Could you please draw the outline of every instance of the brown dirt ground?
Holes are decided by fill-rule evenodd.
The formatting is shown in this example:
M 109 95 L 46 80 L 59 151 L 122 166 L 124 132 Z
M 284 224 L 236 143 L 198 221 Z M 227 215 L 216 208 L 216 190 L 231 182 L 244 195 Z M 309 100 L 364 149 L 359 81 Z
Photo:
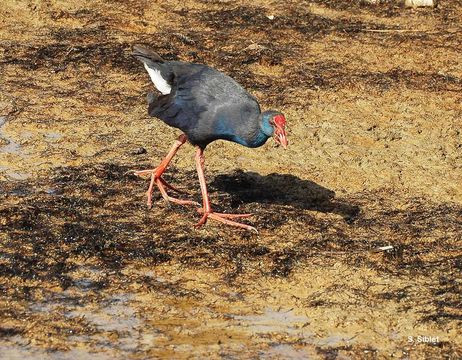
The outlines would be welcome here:
M 5 0 L 0 8 L 0 353 L 0 358 L 80 359 L 212 358 L 413 359 L 461 359 L 462 184 L 462 1 L 441 1 L 437 9 L 404 9 L 391 0 L 374 6 L 346 0 L 278 1 L 113 1 L 67 0 L 20 1 Z M 146 115 L 145 93 L 153 88 L 143 68 L 129 54 L 133 43 L 149 44 L 166 58 L 207 63 L 233 76 L 261 100 L 262 107 L 282 109 L 289 122 L 290 148 L 284 152 L 270 143 L 256 150 L 224 142 L 216 142 L 205 151 L 212 200 L 218 209 L 256 214 L 248 222 L 260 230 L 259 236 L 210 222 L 198 231 L 191 226 L 199 219 L 195 209 L 164 205 L 156 192 L 156 205 L 149 211 L 145 206 L 146 181 L 126 172 L 151 166 L 160 160 L 179 132 Z M 185 145 L 166 178 L 192 191 L 191 197 L 200 200 L 191 147 Z M 434 342 L 424 342 L 419 336 L 437 337 Z

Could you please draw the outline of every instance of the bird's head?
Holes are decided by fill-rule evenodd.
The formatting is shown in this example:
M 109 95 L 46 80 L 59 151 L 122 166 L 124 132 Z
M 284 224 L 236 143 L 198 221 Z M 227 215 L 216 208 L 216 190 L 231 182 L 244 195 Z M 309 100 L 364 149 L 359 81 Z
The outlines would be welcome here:
M 285 128 L 286 124 L 286 120 L 283 114 L 277 111 L 270 110 L 266 111 L 262 114 L 262 122 L 261 126 L 264 133 L 269 137 L 273 137 L 276 143 L 280 145 L 285 149 L 287 149 L 288 143 L 287 136 Z

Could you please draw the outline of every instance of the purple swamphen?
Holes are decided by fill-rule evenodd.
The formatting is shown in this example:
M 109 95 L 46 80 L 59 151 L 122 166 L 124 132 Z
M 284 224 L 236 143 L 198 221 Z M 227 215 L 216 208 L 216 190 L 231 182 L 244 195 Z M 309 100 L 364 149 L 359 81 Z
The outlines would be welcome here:
M 161 94 L 157 98 L 152 94 L 148 94 L 148 113 L 183 132 L 178 138 L 166 157 L 156 169 L 136 171 L 135 176 L 151 176 L 150 186 L 147 192 L 148 206 L 152 206 L 152 192 L 155 184 L 165 200 L 184 205 L 199 204 L 193 201 L 178 199 L 167 195 L 167 189 L 181 192 L 164 180 L 162 175 L 181 145 L 188 141 L 196 148 L 195 160 L 203 199 L 203 207 L 198 210 L 203 216 L 195 226 L 204 225 L 208 218 L 256 232 L 254 227 L 231 220 L 246 217 L 252 214 L 231 214 L 214 212 L 211 207 L 204 174 L 204 150 L 209 143 L 219 139 L 232 141 L 251 148 L 262 146 L 271 137 L 286 149 L 288 144 L 285 128 L 286 122 L 284 115 L 277 111 L 268 111 L 262 112 L 256 99 L 230 77 L 206 65 L 176 61 L 165 61 L 151 49 L 138 45 L 133 48 L 133 55 L 142 62 L 155 86 Z

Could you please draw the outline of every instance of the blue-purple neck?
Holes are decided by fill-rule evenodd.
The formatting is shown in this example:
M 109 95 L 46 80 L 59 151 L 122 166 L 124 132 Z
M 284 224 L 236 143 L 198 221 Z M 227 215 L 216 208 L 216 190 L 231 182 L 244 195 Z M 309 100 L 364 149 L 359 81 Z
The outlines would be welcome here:
M 252 136 L 246 141 L 242 139 L 237 139 L 240 141 L 235 141 L 242 145 L 253 148 L 259 147 L 266 143 L 268 138 L 273 137 L 274 129 L 270 122 L 271 117 L 272 119 L 273 113 L 269 111 L 261 114 L 258 122 L 259 126 L 253 136 Z
M 249 131 L 245 136 L 241 136 L 237 135 L 235 130 L 227 126 L 225 122 L 218 122 L 215 128 L 215 131 L 220 134 L 219 138 L 238 143 L 242 145 L 247 147 L 254 148 L 262 146 L 269 138 L 273 136 L 274 130 L 273 126 L 270 123 L 271 118 L 275 115 L 273 111 L 266 111 L 268 112 L 261 113 L 256 120 L 254 129 L 248 129 Z
M 271 136 L 269 136 L 262 131 L 259 131 L 251 141 L 245 142 L 239 142 L 243 145 L 248 147 L 253 148 L 259 147 L 266 143 L 267 139 Z

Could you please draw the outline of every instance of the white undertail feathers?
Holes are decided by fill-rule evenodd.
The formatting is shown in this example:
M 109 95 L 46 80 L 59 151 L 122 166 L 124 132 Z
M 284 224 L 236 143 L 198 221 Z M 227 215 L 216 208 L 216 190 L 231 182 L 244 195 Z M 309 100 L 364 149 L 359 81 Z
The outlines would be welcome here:
M 154 69 L 150 67 L 146 64 L 143 65 L 146 69 L 152 81 L 157 89 L 158 90 L 164 95 L 170 94 L 171 90 L 171 87 L 167 82 L 161 75 L 161 74 L 160 70 Z

